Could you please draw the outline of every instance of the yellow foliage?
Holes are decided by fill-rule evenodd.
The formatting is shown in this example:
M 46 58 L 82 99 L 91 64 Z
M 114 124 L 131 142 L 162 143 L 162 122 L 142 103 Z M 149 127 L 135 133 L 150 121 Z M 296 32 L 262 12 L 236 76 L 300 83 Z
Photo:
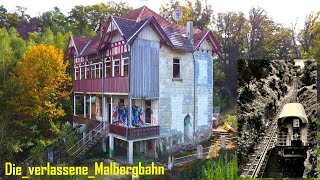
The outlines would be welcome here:
M 22 61 L 18 63 L 11 80 L 13 80 L 17 85 L 16 100 L 19 104 L 18 112 L 22 115 L 31 117 L 44 116 L 50 119 L 55 119 L 65 115 L 63 108 L 62 110 L 61 100 L 66 99 L 70 93 L 66 88 L 71 85 L 71 77 L 66 72 L 66 70 L 68 63 L 64 61 L 62 52 L 57 49 L 53 46 L 41 45 L 31 47 L 22 55 Z

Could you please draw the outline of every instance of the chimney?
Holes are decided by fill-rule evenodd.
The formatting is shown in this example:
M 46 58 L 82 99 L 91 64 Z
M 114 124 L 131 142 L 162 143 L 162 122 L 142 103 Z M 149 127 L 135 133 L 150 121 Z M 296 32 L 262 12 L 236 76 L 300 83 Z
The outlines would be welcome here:
M 186 31 L 187 37 L 193 45 L 194 42 L 193 39 L 193 21 L 192 20 L 188 20 L 186 24 Z

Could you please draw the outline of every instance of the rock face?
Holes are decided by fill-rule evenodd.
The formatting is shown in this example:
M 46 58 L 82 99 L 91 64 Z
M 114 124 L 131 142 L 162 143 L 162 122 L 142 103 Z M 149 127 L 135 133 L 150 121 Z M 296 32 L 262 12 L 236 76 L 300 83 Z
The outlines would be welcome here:
M 238 154 L 239 170 L 247 162 L 248 154 L 252 152 L 255 145 L 260 141 L 264 134 L 266 129 L 270 124 L 274 116 L 277 109 L 282 108 L 279 107 L 281 102 L 290 89 L 293 78 L 293 68 L 294 64 L 291 62 L 278 60 L 280 61 L 269 61 L 270 63 L 265 67 L 257 70 L 264 72 L 260 79 L 255 78 L 250 82 L 249 86 L 239 84 L 238 91 L 238 125 L 239 133 L 237 153 Z M 259 67 L 259 62 L 264 63 L 264 61 L 258 61 L 257 67 Z M 238 75 L 238 77 L 243 77 L 243 75 Z M 245 68 L 250 68 L 249 66 Z
M 247 85 L 239 85 L 238 90 L 238 119 L 239 133 L 237 153 L 238 153 L 239 169 L 241 170 L 244 164 L 246 164 L 248 160 L 248 154 L 254 151 L 254 147 L 261 139 L 265 135 L 265 131 L 269 126 L 274 117 L 276 112 L 280 107 L 281 102 L 285 97 L 292 87 L 292 80 L 296 74 L 298 82 L 297 98 L 297 102 L 303 104 L 309 121 L 308 128 L 310 147 L 307 152 L 307 157 L 304 163 L 305 167 L 304 177 L 315 177 L 316 157 L 316 136 L 317 126 L 315 122 L 317 113 L 316 112 L 317 88 L 316 84 L 317 70 L 316 62 L 305 62 L 305 68 L 296 70 L 297 69 L 292 61 L 285 61 L 279 60 L 277 61 L 270 61 L 269 65 L 258 70 L 266 74 L 259 79 L 255 78 Z M 243 75 L 238 75 L 238 77 L 243 77 Z
M 300 72 L 298 76 L 301 80 L 299 84 L 298 96 L 297 100 L 305 107 L 305 111 L 309 121 L 308 128 L 309 135 L 307 140 L 310 142 L 310 146 L 307 152 L 307 157 L 304 163 L 305 166 L 304 177 L 316 177 L 316 165 L 317 155 L 316 148 L 317 144 L 316 140 L 317 136 L 317 126 L 316 122 L 317 116 L 316 106 L 317 100 L 317 65 L 315 61 L 308 61 L 304 63 L 304 69 Z

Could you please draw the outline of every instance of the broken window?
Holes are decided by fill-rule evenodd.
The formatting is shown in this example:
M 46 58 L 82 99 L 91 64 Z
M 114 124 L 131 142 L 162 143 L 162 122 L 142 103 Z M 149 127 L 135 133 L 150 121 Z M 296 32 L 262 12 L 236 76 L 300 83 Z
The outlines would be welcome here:
M 180 59 L 176 58 L 174 58 L 173 61 L 173 78 L 180 78 Z
M 147 123 L 151 123 L 151 116 L 152 112 L 151 105 L 151 101 L 150 100 L 146 100 L 145 103 L 146 110 L 145 115 L 145 122 Z

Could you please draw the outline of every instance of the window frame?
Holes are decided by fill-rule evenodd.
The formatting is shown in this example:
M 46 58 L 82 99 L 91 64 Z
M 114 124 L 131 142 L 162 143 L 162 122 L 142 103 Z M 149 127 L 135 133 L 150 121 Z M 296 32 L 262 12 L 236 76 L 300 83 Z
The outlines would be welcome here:
M 173 57 L 172 64 L 173 62 L 172 71 L 172 78 L 175 79 L 181 79 L 181 67 L 180 58 L 175 57 L 174 59 Z M 178 71 L 177 73 L 177 69 L 178 67 Z M 177 61 L 179 62 L 176 62 Z
M 79 68 L 77 67 L 73 68 L 75 69 L 74 79 L 77 80 L 79 80 Z
M 123 76 L 127 77 L 129 72 L 129 53 L 125 53 L 121 55 L 121 62 L 122 60 L 121 67 L 122 65 L 121 70 L 121 76 Z M 127 68 L 127 69 L 125 72 L 125 68 Z M 124 62 L 127 61 L 126 63 Z M 126 74 L 124 73 L 126 72 Z
M 112 56 L 112 77 L 119 77 L 121 75 L 120 68 L 120 62 L 121 56 L 119 55 L 114 55 L 116 56 Z M 118 68 L 118 74 L 116 74 L 116 68 Z M 115 57 L 120 57 L 117 59 L 115 59 Z M 116 62 L 118 63 L 116 66 Z
M 150 100 L 145 100 L 145 114 L 144 112 L 145 116 L 145 123 L 151 124 L 152 122 L 152 101 Z M 149 116 L 151 117 L 146 117 Z
M 109 57 L 105 58 L 105 60 L 104 73 L 104 77 L 108 77 L 112 77 L 112 66 L 111 57 Z M 109 72 L 108 75 L 109 76 L 107 76 L 107 72 Z M 106 64 L 109 63 L 109 66 Z M 107 71 L 108 70 L 110 71 Z

